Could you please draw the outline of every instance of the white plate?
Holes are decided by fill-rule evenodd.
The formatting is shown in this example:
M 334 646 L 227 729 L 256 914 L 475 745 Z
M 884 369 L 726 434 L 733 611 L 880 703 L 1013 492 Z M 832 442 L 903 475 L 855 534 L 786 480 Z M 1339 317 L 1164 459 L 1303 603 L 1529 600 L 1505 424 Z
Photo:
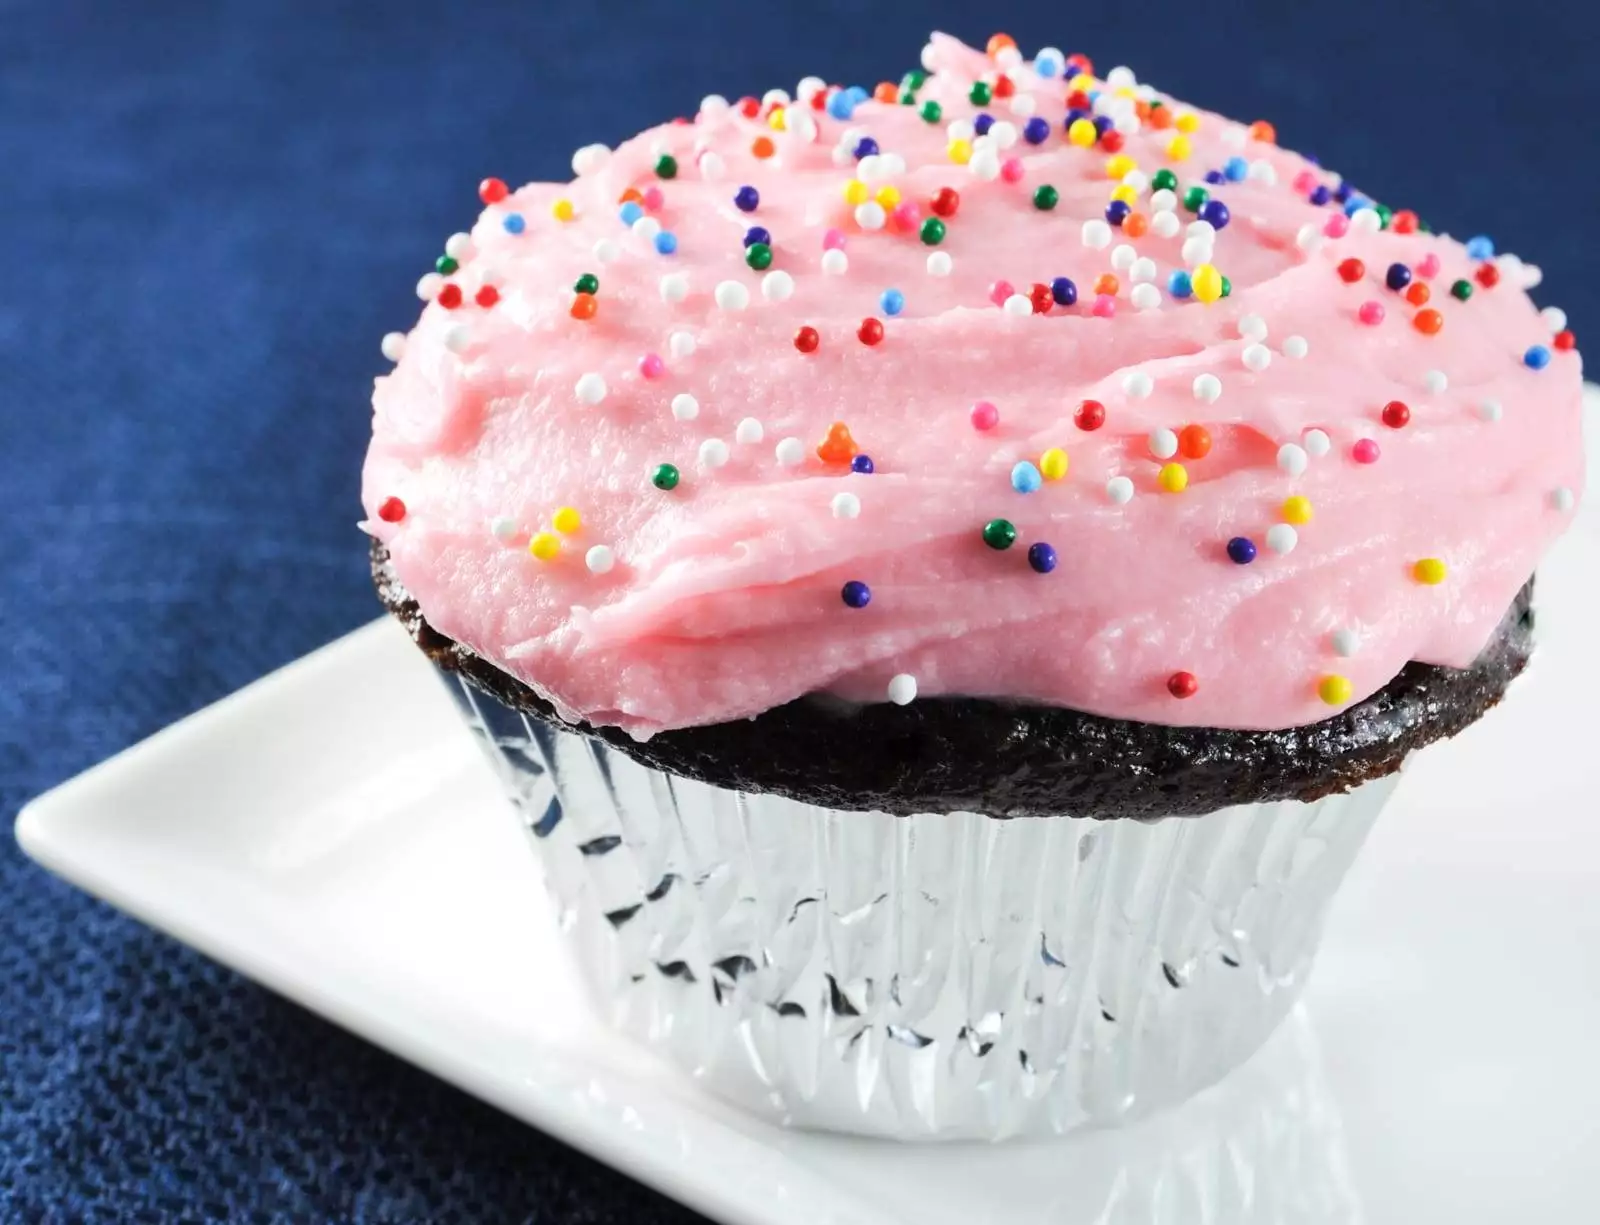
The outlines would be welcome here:
M 361 629 L 35 800 L 16 821 L 21 846 L 49 869 L 423 1067 L 729 1225 L 1075 1225 L 1169 1221 L 1183 1225 L 1368 1221 L 1466 1225 L 1600 1220 L 1600 805 L 1589 736 L 1600 690 L 1600 512 L 1590 507 L 1540 570 L 1541 653 L 1502 707 L 1455 740 L 1419 755 L 1338 904 L 1304 1005 L 1252 1064 L 1192 1103 L 1134 1128 L 1027 1146 L 912 1147 L 780 1131 L 740 1116 L 593 1023 L 559 948 L 524 837 L 429 667 L 388 620 Z

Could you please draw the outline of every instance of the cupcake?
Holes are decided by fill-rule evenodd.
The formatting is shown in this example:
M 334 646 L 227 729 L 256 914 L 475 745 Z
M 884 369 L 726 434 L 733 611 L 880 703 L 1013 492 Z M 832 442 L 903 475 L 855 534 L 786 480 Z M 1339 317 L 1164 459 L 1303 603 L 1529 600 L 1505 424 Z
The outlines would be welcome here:
M 704 98 L 695 118 L 574 154 L 571 184 L 479 185 L 484 210 L 418 285 L 427 305 L 412 332 L 387 336 L 362 491 L 379 595 L 445 677 L 508 787 L 601 1013 L 745 1108 L 790 1124 L 904 1138 L 1033 1135 L 1129 1118 L 1212 1083 L 1261 1045 L 1304 985 L 1328 903 L 1412 752 L 1458 731 L 1494 706 L 1530 658 L 1532 574 L 1543 550 L 1568 525 L 1582 485 L 1579 360 L 1561 312 L 1529 301 L 1538 272 L 1479 237 L 1462 244 L 1280 146 L 1270 123 L 1236 123 L 1050 47 L 1027 59 L 1002 35 L 981 52 L 935 34 L 917 71 L 870 91 L 809 79 L 759 99 Z

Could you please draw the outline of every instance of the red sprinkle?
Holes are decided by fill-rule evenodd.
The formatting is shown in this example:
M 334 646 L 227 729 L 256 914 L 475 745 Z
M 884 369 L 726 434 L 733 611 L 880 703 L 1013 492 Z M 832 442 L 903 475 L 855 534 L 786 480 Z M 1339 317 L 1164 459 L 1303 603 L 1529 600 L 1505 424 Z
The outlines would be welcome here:
M 930 202 L 930 209 L 936 215 L 942 218 L 947 218 L 955 215 L 960 208 L 960 195 L 955 189 L 948 187 L 941 187 Z
M 1030 288 L 1029 296 L 1034 314 L 1048 314 L 1054 305 L 1054 299 L 1050 286 L 1043 283 L 1034 283 Z
M 1015 92 L 1015 85 L 1009 76 L 1002 74 L 997 77 L 993 87 L 993 97 L 998 98 L 1012 97 Z
M 1084 90 L 1074 90 L 1067 95 L 1066 106 L 1069 110 L 1074 109 L 1089 110 L 1092 106 L 1092 101 Z
M 446 309 L 455 309 L 461 305 L 463 298 L 462 290 L 458 284 L 448 283 L 441 287 L 436 296 L 436 301 Z
M 1166 683 L 1168 691 L 1173 697 L 1181 700 L 1192 697 L 1198 690 L 1198 680 L 1193 674 L 1187 671 L 1178 671 L 1169 676 Z
M 1396 400 L 1392 400 L 1385 405 L 1381 414 L 1384 425 L 1394 429 L 1400 429 L 1406 426 L 1409 422 L 1411 414 L 1408 406 L 1403 402 Z
M 1183 428 L 1178 435 L 1180 453 L 1186 458 L 1196 460 L 1204 458 L 1212 448 L 1212 437 L 1203 425 L 1191 424 Z
M 862 321 L 857 332 L 858 339 L 865 345 L 874 346 L 880 343 L 884 337 L 884 327 L 881 321 L 871 316 Z
M 1362 279 L 1366 272 L 1364 264 L 1359 258 L 1348 258 L 1340 262 L 1337 268 L 1338 274 L 1345 283 L 1354 283 Z
M 1427 335 L 1437 334 L 1443 328 L 1444 322 L 1442 314 L 1435 309 L 1427 308 L 1418 312 L 1413 320 L 1414 327 L 1420 332 Z
M 1475 278 L 1484 288 L 1491 288 L 1498 284 L 1500 277 L 1500 273 L 1498 267 L 1492 263 L 1485 262 L 1479 266 L 1475 274 Z
M 402 521 L 406 517 L 407 509 L 405 503 L 398 497 L 390 496 L 379 506 L 378 515 L 383 522 L 394 523 Z
M 1554 348 L 1560 351 L 1572 351 L 1576 345 L 1575 333 L 1570 330 L 1563 330 L 1554 336 L 1553 343 Z
M 1394 213 L 1391 219 L 1390 229 L 1399 234 L 1409 234 L 1417 231 L 1419 223 L 1419 218 L 1413 210 L 1403 209 Z
M 1073 53 L 1067 57 L 1066 63 L 1068 67 L 1075 69 L 1077 73 L 1090 76 L 1094 75 L 1092 60 L 1087 56 L 1081 53 Z
M 487 308 L 493 307 L 498 301 L 500 296 L 496 287 L 491 284 L 485 284 L 476 292 L 475 301 L 480 307 Z
M 747 118 L 755 119 L 760 111 L 760 101 L 752 96 L 747 96 L 740 99 L 737 105 L 741 113 Z
M 1107 153 L 1114 154 L 1120 152 L 1124 146 L 1124 138 L 1122 133 L 1113 128 L 1106 131 L 1099 141 L 1100 148 Z
M 493 204 L 504 200 L 509 194 L 509 189 L 506 183 L 497 177 L 483 179 L 478 187 L 480 198 L 485 205 Z
M 794 336 L 794 346 L 799 352 L 808 354 L 816 351 L 820 343 L 820 335 L 817 329 L 809 325 L 804 325 L 797 330 Z
M 1104 424 L 1106 417 L 1106 410 L 1103 404 L 1097 400 L 1091 399 L 1085 399 L 1080 404 L 1075 413 L 1074 420 L 1079 429 L 1086 431 L 1093 431 L 1098 429 Z

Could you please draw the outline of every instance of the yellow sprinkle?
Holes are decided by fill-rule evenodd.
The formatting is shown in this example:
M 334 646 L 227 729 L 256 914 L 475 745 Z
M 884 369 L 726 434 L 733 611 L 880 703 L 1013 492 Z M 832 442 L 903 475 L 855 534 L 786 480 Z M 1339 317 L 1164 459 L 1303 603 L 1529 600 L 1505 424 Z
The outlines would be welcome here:
M 1131 206 L 1138 200 L 1137 191 L 1131 186 L 1124 183 L 1115 188 L 1111 194 L 1111 199 L 1127 203 Z
M 540 561 L 551 561 L 559 554 L 561 547 L 559 538 L 553 533 L 546 531 L 541 531 L 532 537 L 529 544 L 529 552 Z
M 1118 153 L 1109 158 L 1106 163 L 1106 171 L 1107 177 L 1116 180 L 1120 180 L 1137 167 L 1135 159 L 1126 154 Z
M 1187 134 L 1197 131 L 1200 126 L 1200 121 L 1198 116 L 1191 112 L 1184 112 L 1177 115 L 1174 120 L 1174 126 L 1179 132 Z
M 1282 507 L 1282 514 L 1284 521 L 1293 525 L 1302 525 L 1310 521 L 1313 516 L 1313 508 L 1309 499 L 1301 495 L 1295 495 L 1287 498 Z
M 551 214 L 554 219 L 563 222 L 571 221 L 575 215 L 575 210 L 571 200 L 564 198 L 560 198 L 553 202 L 551 209 Z
M 1188 478 L 1187 470 L 1181 463 L 1167 463 L 1161 468 L 1158 480 L 1164 490 L 1173 493 L 1178 493 L 1186 489 Z
M 885 185 L 876 192 L 875 199 L 885 210 L 890 210 L 900 203 L 901 195 L 898 189 L 890 185 Z
M 964 165 L 970 161 L 972 150 L 971 142 L 964 139 L 956 139 L 950 141 L 947 146 L 947 157 L 953 164 Z
M 1126 98 L 1136 98 L 1136 92 L 1131 86 L 1123 86 L 1117 88 L 1114 92 L 1115 96 Z
M 768 122 L 770 127 L 775 130 L 782 131 L 786 129 L 785 108 L 779 107 L 773 110 L 769 116 Z
M 1419 582 L 1430 585 L 1435 585 L 1443 582 L 1447 575 L 1447 566 L 1442 560 L 1435 558 L 1424 558 L 1416 562 L 1413 567 L 1413 576 Z
M 1346 704 L 1352 695 L 1352 684 L 1347 677 L 1335 674 L 1323 676 L 1318 684 L 1318 694 L 1322 701 L 1331 706 L 1338 706 Z
M 1068 92 L 1080 91 L 1087 92 L 1094 87 L 1095 80 L 1092 76 L 1080 73 L 1071 78 L 1067 83 Z
M 1098 131 L 1092 121 L 1084 118 L 1076 119 L 1069 127 L 1067 134 L 1069 140 L 1072 144 L 1086 148 L 1094 144 L 1098 136 Z
M 1219 300 L 1222 294 L 1222 278 L 1220 272 L 1211 264 L 1201 264 L 1195 268 L 1191 274 L 1191 287 L 1194 296 L 1202 302 L 1210 303 Z
M 853 206 L 863 204 L 869 199 L 870 193 L 868 186 L 863 182 L 857 179 L 851 179 L 845 184 L 844 193 L 846 201 Z
M 1050 448 L 1041 455 L 1039 462 L 1039 469 L 1044 478 L 1050 480 L 1059 480 L 1066 475 L 1069 465 L 1069 458 L 1066 452 L 1060 448 Z
M 1173 161 L 1184 161 L 1191 155 L 1191 143 L 1187 136 L 1181 134 L 1173 136 L 1166 148 L 1166 156 Z
M 575 533 L 581 528 L 582 522 L 580 513 L 574 507 L 566 506 L 558 509 L 553 516 L 552 521 L 553 525 L 557 531 L 565 535 L 570 535 Z

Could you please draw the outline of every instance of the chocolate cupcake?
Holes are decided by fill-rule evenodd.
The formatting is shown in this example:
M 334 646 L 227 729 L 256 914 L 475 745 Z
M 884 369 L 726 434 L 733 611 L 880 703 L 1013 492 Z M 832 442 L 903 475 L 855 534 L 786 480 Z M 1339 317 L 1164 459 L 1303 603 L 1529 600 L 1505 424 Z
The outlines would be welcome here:
M 598 1001 L 612 1021 L 674 1055 L 715 1091 L 790 1123 L 902 1137 L 1006 1136 L 1122 1119 L 1208 1084 L 1256 1049 L 1299 992 L 1331 897 L 1410 753 L 1461 729 L 1497 702 L 1530 654 L 1532 571 L 1582 489 L 1579 362 L 1561 318 L 1527 298 L 1536 273 L 1482 239 L 1450 240 L 1278 145 L 1268 123 L 1238 124 L 1049 48 L 1028 61 L 1001 35 L 983 53 L 936 34 L 900 86 L 845 90 L 811 79 L 759 102 L 705 98 L 696 119 L 576 153 L 572 184 L 479 187 L 486 209 L 418 287 L 429 303 L 411 335 L 387 337 L 363 492 L 379 595 L 446 676 L 519 806 Z

